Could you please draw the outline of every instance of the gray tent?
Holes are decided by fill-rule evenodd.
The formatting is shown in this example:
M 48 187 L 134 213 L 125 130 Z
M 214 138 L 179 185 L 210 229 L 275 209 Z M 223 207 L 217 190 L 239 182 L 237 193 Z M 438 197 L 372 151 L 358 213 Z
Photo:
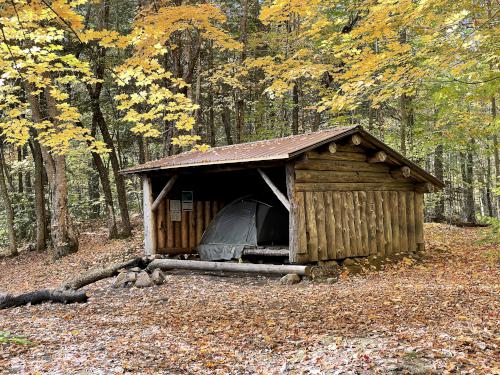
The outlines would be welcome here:
M 226 206 L 216 215 L 206 230 L 197 248 L 202 260 L 227 260 L 240 258 L 245 247 L 255 247 L 259 245 L 288 245 L 288 212 L 281 206 L 273 206 L 257 200 L 241 198 Z

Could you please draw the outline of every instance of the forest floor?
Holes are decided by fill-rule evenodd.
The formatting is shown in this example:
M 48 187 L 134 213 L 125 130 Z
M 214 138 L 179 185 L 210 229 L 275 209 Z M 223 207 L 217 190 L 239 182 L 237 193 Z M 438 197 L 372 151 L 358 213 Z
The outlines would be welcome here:
M 429 224 L 426 229 L 427 240 L 425 258 L 420 262 L 404 261 L 380 271 L 358 276 L 342 276 L 338 283 L 303 282 L 292 286 L 279 285 L 276 278 L 178 273 L 168 275 L 165 285 L 144 289 L 111 289 L 112 279 L 103 280 L 86 288 L 90 296 L 89 303 L 68 305 L 50 304 L 28 306 L 0 311 L 0 330 L 27 339 L 30 343 L 3 343 L 0 331 L 0 373 L 101 374 L 143 373 L 180 374 L 192 373 L 259 374 L 292 374 L 457 373 L 499 374 L 499 249 L 498 245 L 478 243 L 482 230 Z M 17 259 L 0 260 L 0 289 L 5 292 L 17 293 L 43 287 L 53 287 L 87 269 L 125 259 L 141 252 L 141 234 L 137 232 L 132 240 L 105 241 L 105 232 L 90 230 L 81 234 L 81 251 L 53 264 L 47 254 L 23 253 Z

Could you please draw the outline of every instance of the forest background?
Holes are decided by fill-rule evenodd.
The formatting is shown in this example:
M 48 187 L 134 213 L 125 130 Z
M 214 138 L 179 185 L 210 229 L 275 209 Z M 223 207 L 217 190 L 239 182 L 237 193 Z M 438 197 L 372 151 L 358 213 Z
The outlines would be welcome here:
M 39 251 L 49 249 L 55 259 L 78 250 L 78 226 L 88 220 L 102 220 L 107 223 L 109 238 L 128 237 L 132 233 L 130 215 L 141 210 L 140 181 L 118 174 L 122 168 L 183 151 L 284 136 L 346 125 L 360 125 L 446 183 L 445 190 L 426 199 L 426 220 L 457 223 L 497 222 L 500 214 L 500 170 L 496 97 L 499 85 L 499 5 L 497 0 L 271 0 L 164 1 L 103 0 L 0 0 L 0 246 L 15 256 L 22 244 Z

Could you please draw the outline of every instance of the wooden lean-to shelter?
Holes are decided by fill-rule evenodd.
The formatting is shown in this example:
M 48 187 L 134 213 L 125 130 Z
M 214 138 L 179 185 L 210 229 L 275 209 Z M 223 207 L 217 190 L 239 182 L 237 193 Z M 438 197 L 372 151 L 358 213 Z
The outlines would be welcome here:
M 205 259 L 219 255 L 222 259 L 243 254 L 257 255 L 287 256 L 290 263 L 303 264 L 378 254 L 383 255 L 421 250 L 424 246 L 424 194 L 443 187 L 443 183 L 371 135 L 360 126 L 340 128 L 270 140 L 213 148 L 205 152 L 191 151 L 149 162 L 123 171 L 128 174 L 139 174 L 143 179 L 145 246 L 146 254 L 168 254 L 197 253 L 199 249 L 209 249 Z

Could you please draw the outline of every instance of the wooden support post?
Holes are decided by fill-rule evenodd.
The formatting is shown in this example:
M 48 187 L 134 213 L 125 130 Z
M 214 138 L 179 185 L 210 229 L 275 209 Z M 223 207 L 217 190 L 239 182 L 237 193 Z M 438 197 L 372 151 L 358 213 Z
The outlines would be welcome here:
M 387 159 L 387 154 L 383 151 L 378 151 L 373 155 L 367 158 L 367 162 L 370 163 L 376 163 L 385 162 Z
M 257 170 L 266 183 L 270 188 L 276 196 L 285 207 L 289 212 L 290 210 L 290 203 L 288 200 L 281 192 L 273 183 L 267 175 L 259 168 L 257 168 Z
M 169 193 L 178 177 L 177 175 L 172 175 L 174 176 L 171 176 L 167 183 L 158 196 L 154 201 L 152 204 L 152 211 L 156 211 L 164 197 Z
M 285 168 L 286 176 L 286 182 L 288 199 L 290 203 L 289 216 L 289 261 L 293 263 L 297 261 L 298 247 L 298 235 L 296 225 L 296 217 L 297 203 L 294 197 L 295 191 L 294 187 L 295 181 L 295 172 L 293 164 L 287 163 Z
M 152 198 L 152 186 L 150 178 L 147 176 L 142 176 L 143 186 L 143 201 L 144 223 L 144 241 L 145 253 L 147 256 L 155 254 L 156 251 L 155 246 L 155 229 L 154 218 L 152 208 L 153 201 Z

